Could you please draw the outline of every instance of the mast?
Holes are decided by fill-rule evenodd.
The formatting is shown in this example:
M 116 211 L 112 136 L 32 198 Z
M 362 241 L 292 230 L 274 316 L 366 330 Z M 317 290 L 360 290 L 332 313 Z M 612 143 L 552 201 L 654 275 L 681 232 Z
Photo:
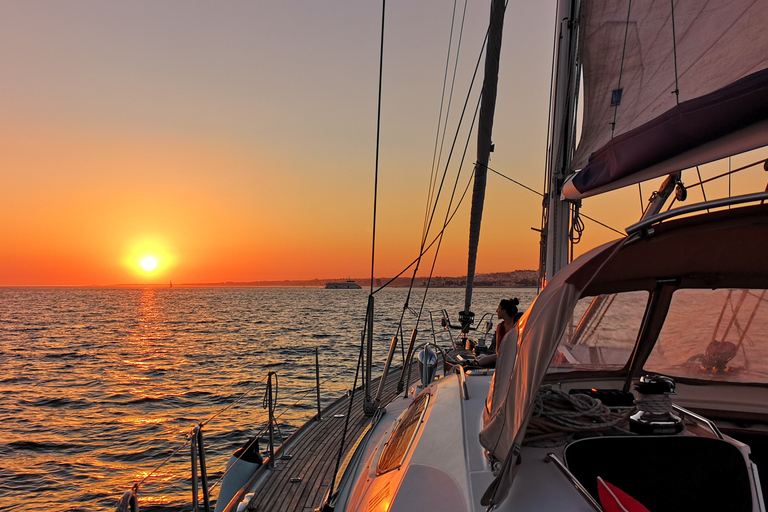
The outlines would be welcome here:
M 540 286 L 544 285 L 561 269 L 568 264 L 570 228 L 570 202 L 561 199 L 560 194 L 571 161 L 575 139 L 576 104 L 579 82 L 579 71 L 576 62 L 577 24 L 573 17 L 578 10 L 578 0 L 560 0 L 558 10 L 559 27 L 555 44 L 556 51 L 552 92 L 551 123 L 548 146 L 546 190 L 542 223 L 542 250 L 540 266 Z
M 467 279 L 464 310 L 460 316 L 463 332 L 467 330 L 472 321 L 471 306 L 474 277 L 487 178 L 487 169 L 491 153 L 493 149 L 492 140 L 492 132 L 496 102 L 499 65 L 505 8 L 505 0 L 492 0 L 486 53 L 484 77 L 478 126 L 477 151 L 477 160 L 475 167 L 470 224 Z

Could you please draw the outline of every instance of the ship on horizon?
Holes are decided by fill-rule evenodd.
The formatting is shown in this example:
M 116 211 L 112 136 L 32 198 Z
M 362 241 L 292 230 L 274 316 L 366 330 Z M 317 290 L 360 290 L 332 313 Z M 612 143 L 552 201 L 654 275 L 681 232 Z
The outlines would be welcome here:
M 361 289 L 363 288 L 353 280 L 350 279 L 345 282 L 330 282 L 326 283 L 325 289 Z

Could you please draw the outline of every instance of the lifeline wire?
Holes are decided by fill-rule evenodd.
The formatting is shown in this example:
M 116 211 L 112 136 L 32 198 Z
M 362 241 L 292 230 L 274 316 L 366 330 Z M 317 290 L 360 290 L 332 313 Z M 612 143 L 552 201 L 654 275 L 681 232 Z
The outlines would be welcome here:
M 207 419 L 200 423 L 200 426 L 204 426 L 212 420 L 227 410 L 235 405 L 242 400 L 254 390 L 256 386 L 254 385 L 252 388 L 242 393 L 240 397 L 230 404 L 220 410 Z M 264 377 L 260 382 L 254 383 L 256 384 L 263 383 L 267 377 Z
M 275 416 L 275 420 L 279 420 L 290 409 L 294 408 L 310 394 L 315 391 L 315 388 L 309 388 L 302 393 L 290 406 L 284 408 L 279 414 Z M 246 446 L 246 452 L 253 444 L 253 443 L 265 433 L 267 429 L 267 425 L 265 425 L 253 438 Z M 234 463 L 230 468 L 225 470 L 221 477 L 210 487 L 211 492 L 223 480 L 226 475 L 234 466 Z M 332 377 L 327 377 L 321 381 L 322 384 L 326 383 L 330 381 Z M 278 431 L 281 437 L 283 437 L 278 425 Z M 241 455 L 238 460 L 243 456 Z
M 137 489 L 151 476 L 153 475 L 181 450 L 186 446 L 189 441 L 192 430 L 187 435 L 185 441 L 165 459 L 154 469 L 138 482 L 135 485 Z M 253 391 L 258 383 L 254 383 L 251 389 L 246 391 L 236 400 L 199 424 L 201 426 L 206 424 L 218 416 L 222 413 L 236 404 Z M 263 382 L 263 378 L 261 382 Z

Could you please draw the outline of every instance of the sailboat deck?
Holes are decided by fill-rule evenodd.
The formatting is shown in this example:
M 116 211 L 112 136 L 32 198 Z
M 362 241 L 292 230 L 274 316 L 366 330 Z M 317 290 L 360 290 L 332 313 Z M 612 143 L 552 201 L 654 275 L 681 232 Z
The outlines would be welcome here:
M 248 486 L 255 495 L 246 510 L 283 512 L 294 511 L 308 511 L 321 507 L 329 488 L 335 469 L 349 405 L 349 401 L 345 396 L 324 410 L 319 421 L 315 418 L 307 423 L 287 440 L 276 453 L 274 468 L 268 468 L 266 462 L 251 479 L 255 486 Z M 364 393 L 360 388 L 355 394 L 346 436 L 344 458 L 371 420 L 363 412 Z M 387 377 L 382 398 L 384 404 L 396 396 L 396 389 L 400 374 L 400 368 L 392 368 Z M 410 383 L 418 381 L 417 364 L 411 366 Z M 379 379 L 371 385 L 375 393 Z M 242 500 L 242 495 L 238 495 L 238 501 Z

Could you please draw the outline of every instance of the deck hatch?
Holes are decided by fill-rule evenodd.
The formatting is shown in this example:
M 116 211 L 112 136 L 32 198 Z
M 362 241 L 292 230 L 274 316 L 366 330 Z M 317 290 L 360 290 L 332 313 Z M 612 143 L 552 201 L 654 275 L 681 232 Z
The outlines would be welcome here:
M 410 405 L 394 430 L 387 442 L 378 461 L 377 468 L 377 476 L 398 468 L 401 467 L 421 423 L 428 404 L 430 395 L 427 393 L 423 393 Z

